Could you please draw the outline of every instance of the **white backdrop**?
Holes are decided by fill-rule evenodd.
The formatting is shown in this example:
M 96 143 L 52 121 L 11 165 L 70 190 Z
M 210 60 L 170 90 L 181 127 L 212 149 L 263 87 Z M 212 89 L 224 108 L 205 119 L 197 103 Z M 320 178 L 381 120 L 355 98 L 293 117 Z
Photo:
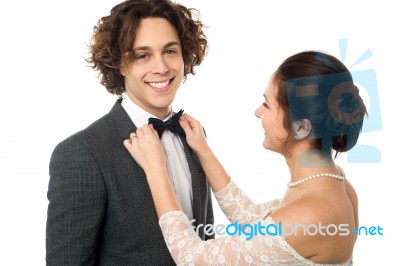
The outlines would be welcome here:
M 345 153 L 338 160 L 358 192 L 360 205 L 360 225 L 383 227 L 383 236 L 359 236 L 354 253 L 355 265 L 379 265 L 381 260 L 392 262 L 397 258 L 399 233 L 396 229 L 400 220 L 398 209 L 400 194 L 395 186 L 397 167 L 396 114 L 399 110 L 397 97 L 400 83 L 398 74 L 400 10 L 399 2 L 389 0 L 359 1 L 338 0 L 331 4 L 319 0 L 296 1 L 276 1 L 254 0 L 241 1 L 181 0 L 182 4 L 199 9 L 203 22 L 209 26 L 206 31 L 211 49 L 205 61 L 182 87 L 174 105 L 175 109 L 181 108 L 201 120 L 207 131 L 208 139 L 228 171 L 242 188 L 258 202 L 281 196 L 289 176 L 282 157 L 262 149 L 263 132 L 259 120 L 254 117 L 254 110 L 262 101 L 262 95 L 270 75 L 283 60 L 294 53 L 311 49 L 324 50 L 340 58 L 338 39 L 349 39 L 345 64 L 349 67 L 369 48 L 374 56 L 353 67 L 351 71 L 372 69 L 376 72 L 381 115 L 383 127 L 379 131 L 363 133 L 359 143 L 371 145 L 381 150 L 380 163 L 348 163 Z M 85 64 L 86 46 L 97 19 L 106 14 L 118 1 L 93 1 L 7 0 L 0 3 L 0 37 L 1 59 L 0 108 L 0 265 L 45 265 L 45 229 L 47 205 L 48 165 L 52 150 L 59 141 L 84 127 L 110 110 L 117 97 L 108 94 L 98 82 L 96 74 Z M 215 203 L 216 223 L 228 223 Z M 371 102 L 364 90 L 366 101 Z

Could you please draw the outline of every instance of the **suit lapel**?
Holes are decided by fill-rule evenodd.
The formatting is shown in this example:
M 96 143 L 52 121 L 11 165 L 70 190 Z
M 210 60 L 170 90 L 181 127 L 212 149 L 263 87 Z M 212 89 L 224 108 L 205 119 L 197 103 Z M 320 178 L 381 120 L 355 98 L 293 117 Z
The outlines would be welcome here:
M 184 136 L 179 136 L 183 144 L 184 150 L 188 163 L 191 174 L 192 184 L 193 199 L 192 203 L 193 209 L 193 217 L 196 221 L 195 220 L 195 225 L 202 223 L 203 218 L 202 211 L 202 204 L 203 206 L 202 199 L 205 197 L 202 194 L 201 188 L 204 187 L 202 175 L 201 177 L 200 173 L 201 169 L 199 169 L 199 163 L 197 158 L 193 152 L 188 145 Z
M 121 104 L 122 99 L 118 99 L 117 101 L 109 113 L 114 123 L 114 129 L 120 138 L 120 144 L 118 144 L 119 148 L 117 148 L 118 153 L 115 153 L 114 163 L 115 171 L 117 172 L 120 179 L 125 185 L 130 186 L 135 194 L 135 199 L 143 198 L 141 204 L 145 204 L 146 208 L 154 208 L 154 205 L 151 200 L 151 194 L 144 171 L 136 162 L 125 148 L 123 145 L 123 141 L 129 138 L 130 133 L 135 132 L 137 128 Z
M 128 139 L 131 132 L 135 132 L 137 128 L 121 104 L 121 99 L 118 99 L 109 113 L 114 125 L 114 131 L 120 136 L 120 142 L 116 151 L 114 154 L 116 156 L 113 159 L 115 171 L 118 177 L 119 187 L 130 188 L 129 193 L 126 195 L 132 203 L 139 203 L 136 205 L 147 210 L 153 210 L 155 224 L 158 226 L 158 220 L 156 217 L 156 213 L 150 190 L 144 171 L 131 156 L 123 145 L 123 140 Z M 152 223 L 148 222 L 149 226 Z
M 113 107 L 109 113 L 115 122 L 116 126 L 117 131 L 118 130 L 119 134 L 122 139 L 128 139 L 130 134 L 130 133 L 135 132 L 137 127 L 136 126 L 132 121 L 127 113 L 121 104 L 122 99 L 118 99 Z

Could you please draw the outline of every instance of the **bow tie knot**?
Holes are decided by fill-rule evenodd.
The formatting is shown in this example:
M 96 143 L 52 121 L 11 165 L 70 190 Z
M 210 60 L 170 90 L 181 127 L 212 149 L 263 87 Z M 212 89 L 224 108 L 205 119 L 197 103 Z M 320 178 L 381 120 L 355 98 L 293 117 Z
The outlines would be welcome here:
M 166 129 L 174 133 L 181 135 L 185 135 L 183 128 L 179 125 L 179 120 L 182 115 L 184 111 L 181 109 L 179 112 L 174 114 L 171 118 L 166 121 L 165 122 L 157 118 L 149 118 L 149 119 L 148 123 L 153 125 L 153 127 L 157 132 L 159 136 L 160 140 L 161 138 L 163 133 Z

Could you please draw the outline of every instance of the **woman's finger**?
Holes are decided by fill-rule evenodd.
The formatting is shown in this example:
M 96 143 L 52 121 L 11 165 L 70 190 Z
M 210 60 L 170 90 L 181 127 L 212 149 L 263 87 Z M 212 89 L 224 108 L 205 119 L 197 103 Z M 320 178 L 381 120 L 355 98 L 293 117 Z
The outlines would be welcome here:
M 179 119 L 179 122 L 181 126 L 187 135 L 188 134 L 192 131 L 192 130 L 191 126 L 190 126 L 188 121 L 185 116 L 187 115 L 185 115 L 183 116 Z
M 154 129 L 153 124 L 151 124 L 149 125 L 153 133 L 156 138 L 159 138 L 159 136 L 156 130 Z
M 123 142 L 123 144 L 128 151 L 131 149 L 132 145 L 132 141 L 129 139 L 125 139 Z
M 201 126 L 200 122 L 192 117 L 193 116 L 187 115 L 187 120 L 189 124 L 191 127 L 191 128 L 195 129 L 193 128 L 201 128 Z
M 198 121 L 189 115 L 185 114 L 185 116 L 184 118 L 187 122 L 188 126 L 192 132 L 198 134 L 202 133 L 202 127 L 199 121 Z
M 135 132 L 132 132 L 130 135 L 130 139 L 133 140 L 138 138 Z
M 136 136 L 139 138 L 143 137 L 144 133 L 142 128 L 138 127 L 140 128 L 137 128 L 136 132 Z

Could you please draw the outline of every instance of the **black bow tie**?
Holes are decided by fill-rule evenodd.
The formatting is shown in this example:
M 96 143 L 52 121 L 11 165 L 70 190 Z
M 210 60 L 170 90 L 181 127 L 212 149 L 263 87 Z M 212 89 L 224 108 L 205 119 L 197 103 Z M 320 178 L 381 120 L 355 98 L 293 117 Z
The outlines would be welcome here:
M 182 115 L 184 111 L 180 110 L 178 113 L 174 114 L 171 118 L 166 121 L 165 122 L 159 119 L 155 118 L 149 118 L 149 119 L 148 123 L 153 125 L 154 129 L 156 130 L 158 134 L 160 139 L 161 139 L 163 133 L 166 129 L 174 133 L 181 135 L 185 135 L 183 128 L 179 125 L 179 120 Z

